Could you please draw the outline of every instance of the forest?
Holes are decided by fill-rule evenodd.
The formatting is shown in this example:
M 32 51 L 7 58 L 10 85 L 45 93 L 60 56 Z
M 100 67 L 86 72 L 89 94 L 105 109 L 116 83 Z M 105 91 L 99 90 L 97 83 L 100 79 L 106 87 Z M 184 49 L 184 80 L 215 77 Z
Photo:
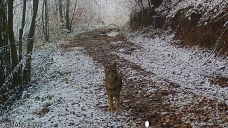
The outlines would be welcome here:
M 0 126 L 5 127 L 153 127 L 175 127 L 179 128 L 204 127 L 228 127 L 228 8 L 228 0 L 74 0 L 0 0 L 0 122 Z M 105 81 L 105 66 L 115 62 L 122 77 L 123 84 L 120 94 L 120 112 L 108 111 L 109 100 L 106 92 Z M 148 120 L 149 126 L 145 125 Z

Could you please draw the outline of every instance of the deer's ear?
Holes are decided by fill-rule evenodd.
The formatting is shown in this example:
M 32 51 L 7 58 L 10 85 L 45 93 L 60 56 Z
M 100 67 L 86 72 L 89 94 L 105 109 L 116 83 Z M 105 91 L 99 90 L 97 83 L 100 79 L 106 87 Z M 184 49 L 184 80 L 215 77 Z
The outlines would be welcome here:
M 116 68 L 116 62 L 114 62 L 113 65 L 114 68 Z

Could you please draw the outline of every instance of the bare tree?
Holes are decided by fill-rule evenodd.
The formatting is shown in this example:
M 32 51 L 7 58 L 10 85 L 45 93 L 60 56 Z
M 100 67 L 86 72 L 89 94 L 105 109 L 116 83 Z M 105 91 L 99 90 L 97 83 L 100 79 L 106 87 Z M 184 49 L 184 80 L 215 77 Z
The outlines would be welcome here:
M 2 50 L 4 45 L 3 38 L 0 36 L 0 47 L 2 51 L 0 51 L 0 87 L 3 85 L 4 81 L 4 75 L 3 64 L 4 62 L 3 57 L 4 51 Z M 3 31 L 3 25 L 4 23 L 3 16 L 4 11 L 3 8 L 4 10 L 3 6 L 4 8 L 2 1 L 0 3 L 0 35 L 1 35 L 2 35 Z
M 22 40 L 23 32 L 25 24 L 25 20 L 26 10 L 26 0 L 23 0 L 23 6 L 22 17 L 22 21 L 21 28 L 19 30 L 19 61 L 23 60 L 22 59 Z
M 33 13 L 30 29 L 29 34 L 28 36 L 29 40 L 27 44 L 27 51 L 26 66 L 24 72 L 24 76 L 23 74 L 24 80 L 27 84 L 28 83 L 31 81 L 31 58 L 33 47 L 34 40 L 35 28 L 36 19 L 38 8 L 38 2 L 39 4 L 38 0 L 33 0 Z
M 46 41 L 49 41 L 49 22 L 48 11 L 48 7 L 47 0 L 44 0 L 43 3 L 42 16 L 43 30 L 43 31 L 45 38 Z
M 0 80 L 1 78 L 0 82 L 1 80 L 0 88 L 5 80 L 6 77 L 6 75 L 7 77 L 11 70 L 10 51 L 10 50 L 8 42 L 7 26 L 7 2 L 5 1 L 1 1 L 0 4 L 0 36 L 1 34 L 0 39 L 0 67 L 2 71 L 0 71 L 1 75 Z
M 59 13 L 61 22 L 63 22 L 63 13 L 62 4 L 62 0 L 60 0 L 58 1 L 59 9 Z
M 14 4 L 13 0 L 8 0 L 8 36 L 10 43 L 11 54 L 11 58 L 12 66 L 11 64 L 12 70 L 18 65 L 17 47 L 16 49 L 16 47 L 14 35 L 13 26 L 13 4 Z M 15 72 L 13 76 L 13 84 L 12 88 L 16 87 L 19 83 L 20 81 L 19 82 L 19 77 L 17 76 L 19 76 L 17 72 Z
M 25 24 L 25 20 L 26 10 L 26 0 L 23 0 L 23 4 L 22 19 L 21 28 L 19 30 L 19 63 L 22 59 L 22 37 Z M 23 74 L 22 71 L 22 65 L 20 65 L 19 72 L 19 77 L 21 78 L 19 78 L 22 83 L 23 78 L 22 75 Z
M 70 1 L 71 0 L 67 0 L 66 7 L 66 13 L 65 17 L 66 23 L 66 29 L 69 31 L 71 31 L 71 27 L 69 15 Z
M 75 14 L 77 5 L 77 0 L 75 2 L 73 14 L 71 20 L 70 25 L 74 24 L 73 23 L 73 20 L 76 13 Z
M 3 37 L 2 35 L 3 41 L 2 39 L 3 43 L 3 52 L 4 56 L 3 54 L 4 68 L 6 69 L 5 74 L 5 76 L 8 76 L 10 74 L 11 68 L 10 54 L 10 50 L 7 31 L 8 31 L 7 28 L 7 4 L 6 2 L 2 2 L 1 7 L 2 5 L 2 17 L 3 23 L 2 21 L 3 28 L 2 26 L 3 30 L 2 33 Z

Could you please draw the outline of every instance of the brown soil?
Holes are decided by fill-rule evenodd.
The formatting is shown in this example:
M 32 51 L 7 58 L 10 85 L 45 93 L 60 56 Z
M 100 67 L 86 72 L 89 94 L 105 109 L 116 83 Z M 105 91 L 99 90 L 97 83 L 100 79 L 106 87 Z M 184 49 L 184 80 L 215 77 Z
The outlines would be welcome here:
M 200 96 L 196 96 L 189 91 L 181 89 L 179 85 L 168 80 L 163 78 L 159 78 L 155 81 L 147 78 L 157 76 L 152 72 L 147 71 L 142 68 L 138 65 L 115 54 L 112 52 L 118 52 L 121 48 L 125 54 L 131 54 L 134 50 L 142 48 L 127 40 L 127 38 L 122 35 L 112 37 L 106 36 L 109 32 L 113 31 L 112 29 L 106 30 L 100 29 L 84 33 L 77 36 L 68 44 L 62 46 L 63 49 L 67 50 L 71 50 L 72 47 L 83 47 L 86 53 L 97 63 L 104 65 L 110 62 L 116 61 L 118 68 L 123 75 L 123 88 L 121 94 L 121 99 L 120 103 L 121 109 L 129 112 L 128 116 L 132 118 L 128 122 L 132 121 L 137 124 L 137 127 L 145 126 L 144 124 L 147 119 L 153 127 L 175 127 L 190 128 L 192 123 L 196 123 L 196 126 L 205 127 L 219 127 L 222 122 L 224 124 L 228 122 L 227 116 L 223 116 L 228 114 L 228 107 L 225 103 L 214 100 L 208 99 Z M 186 95 L 192 97 L 192 99 L 189 99 L 189 103 L 180 106 L 174 102 L 180 102 L 180 99 L 178 99 L 178 94 Z M 138 77 L 132 77 L 131 71 L 137 71 L 134 75 Z M 97 106 L 98 108 L 106 111 L 107 108 Z M 119 41 L 122 43 L 116 43 L 114 46 L 111 42 L 117 42 Z M 151 89 L 155 89 L 155 92 L 150 92 Z M 204 123 L 199 125 L 198 126 L 196 122 Z M 217 113 L 221 113 L 218 116 Z M 164 89 L 163 87 L 167 87 Z
M 172 20 L 171 26 L 172 28 L 176 33 L 176 39 L 178 39 L 183 40 L 185 44 L 192 46 L 194 45 L 198 45 L 204 48 L 214 49 L 216 50 L 218 54 L 228 55 L 228 28 L 227 30 L 228 25 L 224 26 L 224 25 L 228 20 L 228 9 L 226 10 L 215 18 L 208 21 L 203 21 L 208 23 L 206 24 L 200 21 L 202 17 L 202 12 L 192 13 L 190 17 L 191 20 L 189 20 L 189 17 L 185 17 L 186 13 L 189 9 L 190 8 L 185 8 L 187 9 L 180 10 L 177 12 L 175 16 Z
M 226 9 L 221 13 L 219 15 L 213 14 L 213 10 L 209 13 L 211 17 L 207 20 L 203 20 L 202 22 L 204 11 L 204 10 L 193 12 L 187 17 L 187 13 L 194 7 L 192 7 L 191 6 L 184 9 L 178 10 L 173 18 L 165 18 L 168 16 L 164 15 L 160 15 L 159 12 L 152 11 L 149 9 L 145 9 L 145 11 L 141 12 L 137 12 L 131 15 L 130 21 L 129 23 L 130 29 L 134 31 L 137 30 L 147 27 L 151 27 L 155 29 L 159 28 L 160 29 L 167 29 L 171 28 L 175 33 L 175 38 L 179 40 L 181 40 L 181 46 L 191 46 L 198 45 L 203 48 L 207 48 L 219 55 L 226 56 L 228 55 L 228 24 L 226 23 L 228 20 L 228 8 Z M 163 11 L 169 11 L 170 7 Z
M 228 78 L 221 76 L 215 76 L 217 77 L 213 79 L 212 82 L 214 84 L 216 84 L 222 87 L 228 87 Z

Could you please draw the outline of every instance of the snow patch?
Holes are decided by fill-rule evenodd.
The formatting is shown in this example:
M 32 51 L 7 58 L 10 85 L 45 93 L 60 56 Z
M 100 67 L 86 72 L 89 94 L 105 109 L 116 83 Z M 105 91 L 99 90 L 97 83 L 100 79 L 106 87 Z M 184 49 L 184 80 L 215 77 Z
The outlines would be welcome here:
M 116 127 L 121 126 L 125 126 L 127 122 L 122 122 L 130 119 L 126 116 L 126 111 L 121 111 L 121 114 L 112 113 L 107 111 L 108 103 L 107 96 L 105 90 L 103 76 L 104 78 L 103 67 L 100 65 L 94 64 L 93 60 L 89 56 L 85 55 L 82 48 L 74 48 L 69 51 L 70 52 L 66 52 L 59 50 L 53 53 L 53 63 L 46 72 L 48 72 L 43 76 L 46 80 L 39 81 L 39 90 L 32 94 L 30 96 L 23 104 L 19 106 L 15 106 L 13 110 L 3 117 L 0 118 L 0 120 L 6 118 L 13 122 L 19 122 L 40 123 L 44 127 L 101 127 L 114 126 Z M 4 125 L 3 121 L 0 125 Z
M 204 96 L 210 98 L 219 100 L 224 101 L 228 104 L 228 88 L 220 87 L 211 83 L 210 80 L 217 75 L 221 75 L 227 77 L 228 68 L 221 70 L 216 70 L 220 67 L 224 67 L 224 65 L 227 65 L 227 60 L 211 55 L 209 51 L 200 49 L 196 47 L 190 48 L 178 48 L 171 44 L 173 41 L 173 35 L 163 34 L 165 35 L 155 37 L 151 39 L 147 38 L 143 35 L 133 37 L 128 40 L 133 42 L 137 45 L 142 46 L 142 49 L 136 50 L 131 54 L 125 54 L 120 52 L 116 54 L 141 66 L 144 70 L 150 71 L 154 73 L 159 77 L 167 79 L 180 85 L 184 89 L 190 90 L 192 92 L 198 95 Z
M 113 37 L 117 36 L 118 34 L 119 36 L 119 32 L 114 31 L 110 33 L 108 33 L 108 36 Z

